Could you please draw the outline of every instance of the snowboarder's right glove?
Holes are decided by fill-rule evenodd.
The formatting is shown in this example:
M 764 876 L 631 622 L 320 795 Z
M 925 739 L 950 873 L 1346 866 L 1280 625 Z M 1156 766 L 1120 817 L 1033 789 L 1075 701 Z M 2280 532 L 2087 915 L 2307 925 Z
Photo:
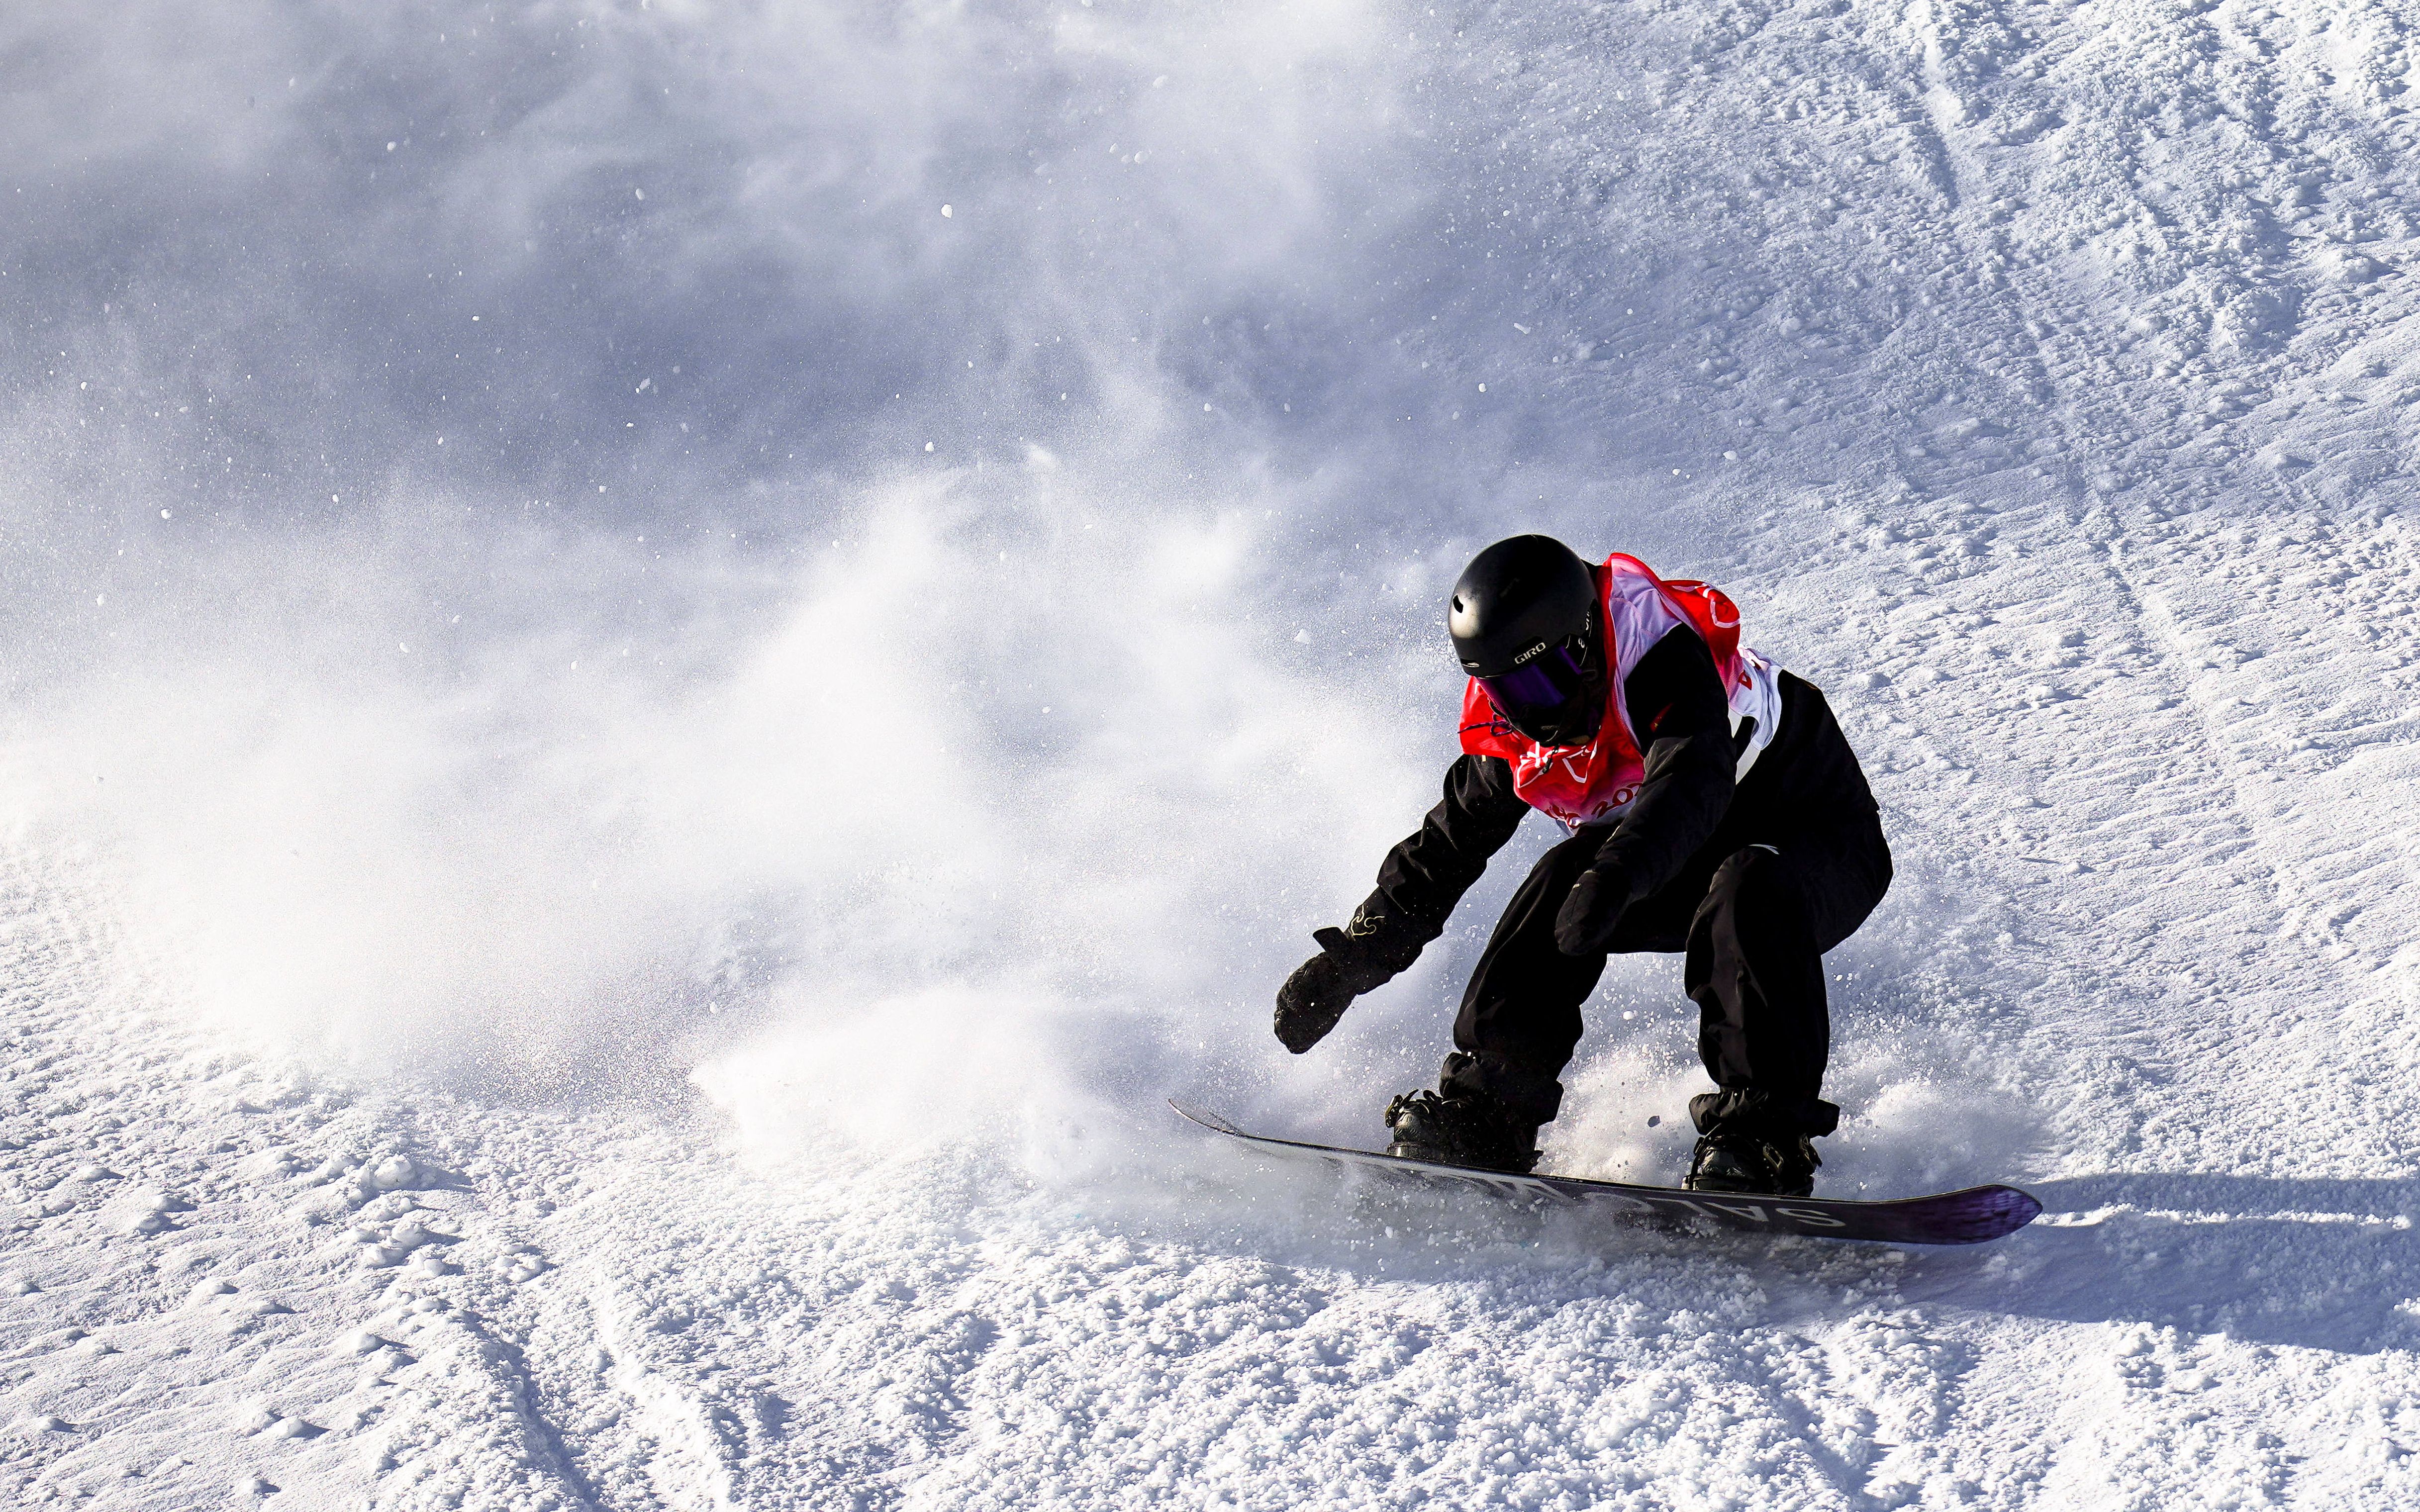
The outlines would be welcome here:
M 1392 979 L 1403 964 L 1388 962 L 1364 943 L 1333 927 L 1314 931 L 1313 937 L 1323 950 L 1292 974 L 1277 995 L 1275 1034 L 1292 1054 L 1308 1052 L 1334 1027 L 1355 997 Z

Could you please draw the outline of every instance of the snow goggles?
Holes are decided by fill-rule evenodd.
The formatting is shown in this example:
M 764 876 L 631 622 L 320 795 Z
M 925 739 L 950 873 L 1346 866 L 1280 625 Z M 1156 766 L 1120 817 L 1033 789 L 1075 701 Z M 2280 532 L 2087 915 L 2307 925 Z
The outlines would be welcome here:
M 1590 707 L 1590 687 L 1577 637 L 1548 647 L 1506 673 L 1476 679 L 1500 715 L 1517 731 L 1534 740 L 1551 744 L 1574 744 L 1593 733 L 1595 711 Z

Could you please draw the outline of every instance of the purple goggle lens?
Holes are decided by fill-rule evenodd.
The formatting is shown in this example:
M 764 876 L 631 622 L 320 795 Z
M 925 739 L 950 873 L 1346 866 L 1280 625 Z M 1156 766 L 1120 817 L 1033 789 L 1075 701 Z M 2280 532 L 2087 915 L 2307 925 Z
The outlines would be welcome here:
M 1508 721 L 1535 739 L 1537 732 L 1552 728 L 1576 699 L 1585 694 L 1587 682 L 1574 647 L 1567 643 L 1553 647 L 1505 674 L 1478 679 L 1493 703 Z

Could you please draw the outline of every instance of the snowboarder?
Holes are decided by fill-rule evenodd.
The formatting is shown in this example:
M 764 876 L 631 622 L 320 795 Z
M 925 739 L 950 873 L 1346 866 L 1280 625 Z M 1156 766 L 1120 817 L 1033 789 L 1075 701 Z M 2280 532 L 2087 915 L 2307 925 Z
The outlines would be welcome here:
M 1531 807 L 1568 829 L 1517 888 L 1478 961 L 1464 995 L 1437 1089 L 1397 1096 L 1386 1110 L 1392 1154 L 1522 1172 L 1535 1165 L 1537 1129 L 1558 1114 L 1560 1074 L 1582 1032 L 1581 1011 L 1611 952 L 1684 951 L 1683 990 L 1700 1008 L 1699 1051 L 1716 1089 L 1690 1101 L 1699 1138 L 1684 1185 L 1691 1190 L 1807 1196 L 1820 1162 L 1810 1140 L 1835 1131 L 1839 1108 L 1819 1096 L 1830 1041 L 1823 955 L 1856 930 L 1883 898 L 1893 872 L 1875 803 L 1854 753 L 1819 690 L 1739 644 L 1739 614 L 1726 595 L 1703 583 L 1662 580 L 1637 559 L 1616 553 L 1595 567 L 1549 536 L 1521 535 L 1491 545 L 1470 563 L 1452 590 L 1447 626 L 1465 671 L 1461 755 L 1447 771 L 1442 799 L 1381 865 L 1377 887 L 1342 927 L 1314 932 L 1321 949 L 1278 993 L 1276 1035 L 1296 1055 L 1322 1040 L 1352 1002 L 1408 967 Z

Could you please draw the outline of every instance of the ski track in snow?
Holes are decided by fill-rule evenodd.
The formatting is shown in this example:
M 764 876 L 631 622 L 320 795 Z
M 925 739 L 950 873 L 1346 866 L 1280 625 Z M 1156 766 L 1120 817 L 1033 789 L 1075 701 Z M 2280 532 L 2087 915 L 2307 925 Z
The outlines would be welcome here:
M 1850 1108 L 1823 1178 L 1833 1192 L 2018 1179 L 2050 1210 L 2034 1228 L 1971 1253 L 1667 1235 L 1333 1188 L 1152 1125 L 1111 1155 L 1121 1180 L 1038 1181 L 1004 1156 L 740 1155 L 717 1116 L 482 1099 L 401 1079 L 354 1081 L 214 1040 L 109 925 L 121 903 L 72 856 L 19 842 L 0 873 L 7 1060 L 0 1094 L 0 1491 L 18 1504 L 559 1507 L 2405 1507 L 2420 1504 L 2420 948 L 2412 944 L 2420 710 L 2410 477 L 2415 434 L 2413 18 L 2398 6 L 2106 0 L 2093 5 L 1815 3 L 1403 9 L 1406 69 L 1445 158 L 1469 165 L 1463 214 L 1537 264 L 1529 310 L 1463 306 L 1397 346 L 1474 385 L 1455 332 L 1522 321 L 1519 342 L 1481 354 L 1528 413 L 1612 437 L 1641 478 L 1686 473 L 1656 564 L 1725 583 L 1763 647 L 1830 692 L 1884 802 L 1901 879 L 1867 931 L 1837 953 L 1835 1095 Z M 1649 1134 L 1636 1098 L 1684 1089 L 1599 1021 L 1548 1157 L 1581 1172 L 1678 1163 L 1677 1094 Z

